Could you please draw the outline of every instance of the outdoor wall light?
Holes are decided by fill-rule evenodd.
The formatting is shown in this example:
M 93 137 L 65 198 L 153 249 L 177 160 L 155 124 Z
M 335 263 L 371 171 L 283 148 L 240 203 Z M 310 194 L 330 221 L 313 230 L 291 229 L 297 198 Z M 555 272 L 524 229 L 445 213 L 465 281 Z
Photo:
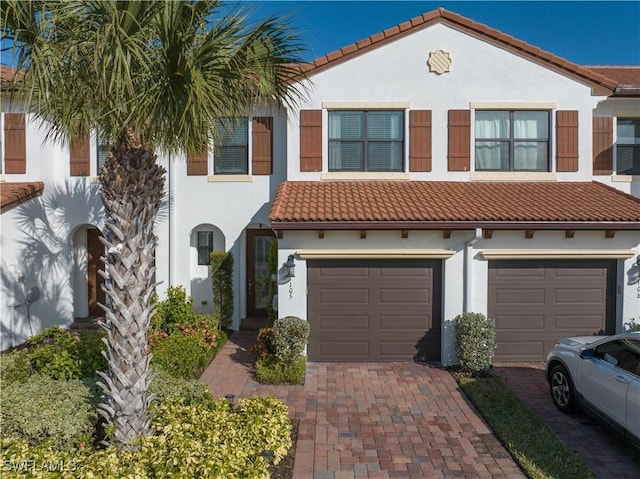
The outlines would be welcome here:
M 287 278 L 291 278 L 295 277 L 295 266 L 294 255 L 290 253 L 287 260 L 284 264 L 284 276 Z

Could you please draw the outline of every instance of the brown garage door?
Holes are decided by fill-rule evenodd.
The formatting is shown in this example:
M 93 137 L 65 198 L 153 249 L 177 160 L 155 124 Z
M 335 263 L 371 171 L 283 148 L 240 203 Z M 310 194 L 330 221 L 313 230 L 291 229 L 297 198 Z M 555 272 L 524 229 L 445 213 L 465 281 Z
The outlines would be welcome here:
M 440 307 L 441 261 L 425 260 L 364 260 L 322 260 L 308 261 L 308 316 L 311 328 L 308 349 L 309 359 L 313 361 L 399 361 L 412 360 L 417 352 L 416 346 L 419 342 L 427 360 L 440 360 L 440 344 L 441 328 Z
M 559 338 L 568 336 L 591 335 L 601 330 L 613 334 L 615 317 L 615 261 L 606 260 L 560 261 L 489 261 L 489 280 L 488 316 L 496 320 L 496 334 L 497 346 L 495 361 L 537 361 L 544 360 L 548 352 Z

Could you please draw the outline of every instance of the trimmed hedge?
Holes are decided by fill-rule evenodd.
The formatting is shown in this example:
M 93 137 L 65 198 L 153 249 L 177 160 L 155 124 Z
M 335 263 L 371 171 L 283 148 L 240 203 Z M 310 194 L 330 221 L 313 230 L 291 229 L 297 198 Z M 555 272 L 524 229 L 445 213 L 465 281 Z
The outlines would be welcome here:
M 232 253 L 228 252 L 214 252 L 210 254 L 211 277 L 212 281 L 214 310 L 220 318 L 221 325 L 228 328 L 231 324 L 234 308 L 233 301 L 234 297 L 233 288 L 233 269 L 234 261 Z
M 486 318 L 483 314 L 468 312 L 457 316 L 454 320 L 457 340 L 456 351 L 460 366 L 463 371 L 478 373 L 486 373 L 491 367 L 496 346 L 495 335 L 495 322 L 491 319 Z

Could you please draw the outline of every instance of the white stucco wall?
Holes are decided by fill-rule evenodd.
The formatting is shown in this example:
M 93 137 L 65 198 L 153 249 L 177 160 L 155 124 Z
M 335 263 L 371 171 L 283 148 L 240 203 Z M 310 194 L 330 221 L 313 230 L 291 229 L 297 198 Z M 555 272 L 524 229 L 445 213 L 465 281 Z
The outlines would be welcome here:
M 491 239 L 480 239 L 471 244 L 471 264 L 467 278 L 465 256 L 465 244 L 474 238 L 475 231 L 453 231 L 450 239 L 444 239 L 440 231 L 410 231 L 407 239 L 400 239 L 398 231 L 367 231 L 367 239 L 360 239 L 359 231 L 325 231 L 325 239 L 319 239 L 316 231 L 285 231 L 283 238 L 279 240 L 278 264 L 282 265 L 289 255 L 305 249 L 332 251 L 345 249 L 386 251 L 396 253 L 404 249 L 421 250 L 447 249 L 455 253 L 450 258 L 443 260 L 442 297 L 442 338 L 441 351 L 443 364 L 451 364 L 457 361 L 455 354 L 455 332 L 451 322 L 457 315 L 467 311 L 487 314 L 488 296 L 488 262 L 481 253 L 488 250 L 503 249 L 516 251 L 529 250 L 565 251 L 578 250 L 602 251 L 627 250 L 635 251 L 633 258 L 617 260 L 616 299 L 616 331 L 622 331 L 623 323 L 632 318 L 640 318 L 640 302 L 637 283 L 631 284 L 636 270 L 634 263 L 639 254 L 640 232 L 618 232 L 612 239 L 605 239 L 602 232 L 578 231 L 573 238 L 566 238 L 563 231 L 537 231 L 532 239 L 525 239 L 523 231 L 495 231 Z M 299 257 L 296 261 L 295 277 L 288 283 L 280 284 L 278 291 L 278 317 L 296 316 L 309 320 L 307 306 L 307 262 Z M 465 299 L 466 285 L 470 285 L 469 300 Z

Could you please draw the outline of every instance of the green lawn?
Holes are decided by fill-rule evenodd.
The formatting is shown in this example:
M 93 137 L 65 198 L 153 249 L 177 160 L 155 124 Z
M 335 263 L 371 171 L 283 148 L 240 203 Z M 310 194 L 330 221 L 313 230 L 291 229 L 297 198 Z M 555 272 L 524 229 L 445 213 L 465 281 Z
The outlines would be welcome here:
M 501 378 L 495 377 L 483 378 L 460 378 L 459 383 L 464 391 L 529 478 L 536 479 L 588 479 L 596 477 L 583 461 L 567 447 L 547 425 L 513 393 Z

